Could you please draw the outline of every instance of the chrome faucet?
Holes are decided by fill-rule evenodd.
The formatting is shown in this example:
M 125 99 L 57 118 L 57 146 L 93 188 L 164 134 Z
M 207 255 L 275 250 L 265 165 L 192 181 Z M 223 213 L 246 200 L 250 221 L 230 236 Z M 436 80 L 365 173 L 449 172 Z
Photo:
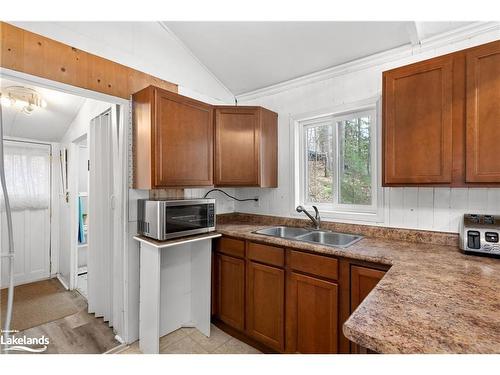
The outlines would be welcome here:
M 296 211 L 299 213 L 304 212 L 302 213 L 306 214 L 313 223 L 315 229 L 318 230 L 320 229 L 321 221 L 319 211 L 316 206 L 312 206 L 315 212 L 315 217 L 312 216 L 304 207 L 300 205 L 296 207 Z

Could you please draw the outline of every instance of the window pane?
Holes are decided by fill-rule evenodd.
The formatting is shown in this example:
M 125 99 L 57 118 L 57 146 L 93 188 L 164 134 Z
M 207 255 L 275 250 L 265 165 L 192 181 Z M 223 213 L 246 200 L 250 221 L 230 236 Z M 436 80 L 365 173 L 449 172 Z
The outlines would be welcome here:
M 371 205 L 372 201 L 371 175 L 372 173 L 371 167 L 370 142 L 370 126 L 371 120 L 369 116 L 354 118 L 336 123 L 339 127 L 339 183 L 340 185 L 339 204 Z
M 333 162 L 333 128 L 331 124 L 322 124 L 324 125 L 309 126 L 305 128 L 305 145 L 307 162 L 306 169 L 306 201 L 316 203 L 333 202 Z

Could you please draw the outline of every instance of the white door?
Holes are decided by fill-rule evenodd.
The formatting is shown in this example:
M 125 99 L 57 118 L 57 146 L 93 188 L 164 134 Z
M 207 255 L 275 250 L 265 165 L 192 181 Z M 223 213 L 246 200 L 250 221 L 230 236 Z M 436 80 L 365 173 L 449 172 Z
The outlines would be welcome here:
M 51 145 L 16 141 L 5 141 L 5 169 L 7 186 L 12 212 L 15 257 L 14 262 L 14 281 L 16 285 L 23 284 L 48 278 L 50 277 L 50 195 L 51 165 L 50 161 Z M 1 252 L 8 252 L 7 229 L 3 198 L 0 203 L 1 219 Z M 2 289 L 8 285 L 7 272 L 8 262 L 2 262 L 1 283 Z

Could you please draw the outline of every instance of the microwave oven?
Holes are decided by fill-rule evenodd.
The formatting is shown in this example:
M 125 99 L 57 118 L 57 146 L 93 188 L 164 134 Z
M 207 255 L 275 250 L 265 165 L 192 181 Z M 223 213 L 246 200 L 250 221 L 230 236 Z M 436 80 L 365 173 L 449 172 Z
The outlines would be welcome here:
M 138 230 L 139 234 L 159 241 L 191 235 L 205 233 L 215 230 L 215 199 L 204 199 L 142 199 L 138 200 Z

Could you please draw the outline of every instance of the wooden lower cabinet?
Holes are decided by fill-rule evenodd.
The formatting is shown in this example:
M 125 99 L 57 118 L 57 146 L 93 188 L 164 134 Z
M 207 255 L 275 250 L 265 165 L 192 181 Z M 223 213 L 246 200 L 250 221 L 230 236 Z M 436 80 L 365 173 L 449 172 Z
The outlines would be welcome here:
M 350 294 L 351 306 L 351 314 L 355 310 L 382 278 L 385 274 L 385 272 L 380 270 L 359 266 L 351 265 L 351 272 L 350 280 L 351 290 Z M 367 353 L 367 350 L 352 342 L 351 341 L 351 353 L 356 353 L 358 354 Z
M 368 264 L 354 264 L 349 260 L 289 249 L 227 237 L 217 241 L 213 267 L 214 273 L 212 290 L 213 306 L 213 316 L 241 339 L 265 352 L 314 354 L 347 353 L 367 353 L 367 350 L 349 341 L 341 335 L 342 325 L 376 285 L 386 272 L 372 267 Z
M 217 313 L 220 320 L 232 327 L 239 330 L 244 330 L 244 306 L 245 284 L 245 260 L 221 254 L 216 254 L 218 278 L 217 279 L 217 301 L 218 299 Z
M 294 353 L 337 353 L 338 347 L 338 285 L 333 282 L 327 281 L 293 272 L 291 272 L 288 279 L 287 292 L 286 327 L 286 351 Z
M 280 352 L 284 351 L 284 315 L 285 277 L 285 271 L 282 269 L 250 261 L 247 262 L 246 311 L 246 331 L 251 337 Z

